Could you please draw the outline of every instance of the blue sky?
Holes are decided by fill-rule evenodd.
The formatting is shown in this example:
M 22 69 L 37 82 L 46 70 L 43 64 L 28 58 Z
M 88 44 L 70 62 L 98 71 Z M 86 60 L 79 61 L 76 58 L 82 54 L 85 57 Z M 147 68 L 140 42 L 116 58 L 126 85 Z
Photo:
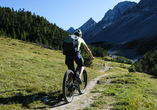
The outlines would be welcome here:
M 78 28 L 82 25 L 89 19 L 92 17 L 96 22 L 100 21 L 104 16 L 106 12 L 110 9 L 111 9 L 120 2 L 125 1 L 123 0 L 0 0 L 0 6 L 3 7 L 7 7 L 14 8 L 14 10 L 24 9 L 26 10 L 24 11 L 31 11 L 33 15 L 34 12 L 37 15 L 42 16 L 47 19 L 50 23 L 56 23 L 56 25 L 65 30 L 69 29 L 71 27 Z M 141 0 L 124 0 L 127 1 L 133 1 L 138 3 Z

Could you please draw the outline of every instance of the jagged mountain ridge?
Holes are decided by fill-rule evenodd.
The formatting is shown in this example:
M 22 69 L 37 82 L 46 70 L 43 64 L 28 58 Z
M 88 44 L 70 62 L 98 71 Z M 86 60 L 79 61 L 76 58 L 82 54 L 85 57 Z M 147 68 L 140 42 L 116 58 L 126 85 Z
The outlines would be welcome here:
M 137 4 L 138 3 L 127 1 L 123 2 L 121 2 L 116 5 L 112 10 L 110 9 L 107 11 L 103 19 L 102 20 L 107 22 L 108 23 L 112 23 L 116 21 L 121 18 L 122 14 L 129 8 L 131 8 Z
M 107 26 L 116 21 L 120 19 L 121 15 L 129 8 L 131 8 L 137 4 L 138 3 L 126 1 L 125 2 L 121 2 L 116 5 L 111 11 L 111 9 L 107 11 L 107 12 L 100 22 L 99 21 L 98 26 L 101 24 L 102 24 L 102 27 Z M 83 34 L 87 33 L 88 31 L 92 30 L 92 31 L 96 29 L 92 29 L 98 24 L 93 20 L 92 16 L 90 19 L 81 26 L 78 28 L 81 29 Z M 75 32 L 74 31 L 74 28 L 72 27 L 70 27 L 67 31 L 71 33 Z
M 89 29 L 91 30 L 86 31 L 83 37 L 87 42 L 88 40 L 88 38 L 93 36 L 103 29 L 103 28 L 107 28 L 105 27 L 109 26 L 120 19 L 123 13 L 127 10 L 131 8 L 136 5 L 138 4 L 136 2 L 132 2 L 126 1 L 125 2 L 121 2 L 116 5 L 112 10 L 110 9 L 106 12 L 105 16 L 94 26 L 96 27 Z
M 79 27 L 79 30 L 80 28 L 83 34 L 88 30 L 92 28 L 96 25 L 96 22 L 92 19 L 94 18 L 90 18 L 89 20 L 85 22 L 82 26 Z M 73 26 L 72 28 L 71 26 L 67 31 L 73 34 L 74 30 Z
M 92 28 L 96 25 L 96 23 L 91 17 L 89 20 L 80 27 L 79 26 L 79 30 L 80 28 L 83 34 L 88 30 Z
M 135 5 L 128 8 L 126 8 L 126 10 L 121 13 L 121 17 L 117 17 L 118 19 L 116 20 L 112 18 L 110 19 L 112 20 L 105 19 L 105 17 L 109 14 L 105 14 L 104 18 L 96 24 L 92 27 L 87 30 L 86 31 L 83 35 L 83 37 L 88 44 L 95 43 L 96 45 L 100 45 L 108 49 L 109 52 L 117 51 L 117 50 L 121 52 L 115 54 L 117 54 L 130 58 L 140 57 L 136 55 L 138 53 L 138 55 L 143 56 L 147 51 L 152 50 L 157 47 L 157 41 L 156 43 L 157 35 L 157 21 L 156 23 L 157 15 L 157 1 L 155 0 L 141 0 L 137 5 L 135 2 Z M 145 44 L 153 44 L 152 46 L 148 46 Z M 107 11 L 111 13 L 111 10 Z M 143 50 L 143 52 L 138 52 L 139 51 L 140 51 Z M 114 10 L 116 6 L 112 9 Z
M 86 42 L 90 44 L 92 43 L 101 42 L 100 46 L 101 45 L 104 46 L 104 47 L 109 45 L 110 46 L 109 51 L 111 51 L 111 52 L 119 50 L 121 52 L 117 55 L 120 55 L 131 58 L 139 57 L 136 55 L 137 51 L 138 50 L 142 50 L 143 48 L 141 47 L 148 48 L 142 51 L 144 52 L 140 54 L 143 55 L 146 50 L 156 48 L 156 45 L 150 47 L 150 45 L 146 46 L 146 44 L 151 44 L 147 41 L 154 41 L 151 39 L 155 39 L 157 36 L 157 0 L 141 0 L 138 4 L 131 8 L 130 8 L 123 13 L 121 18 L 117 21 L 102 29 L 101 30 L 102 26 L 94 26 L 96 27 L 94 30 L 95 33 L 93 33 L 90 35 L 86 34 L 84 38 L 85 38 Z M 136 45 L 131 45 L 130 41 L 132 44 L 136 42 Z M 105 24 L 105 22 L 101 21 L 103 23 Z

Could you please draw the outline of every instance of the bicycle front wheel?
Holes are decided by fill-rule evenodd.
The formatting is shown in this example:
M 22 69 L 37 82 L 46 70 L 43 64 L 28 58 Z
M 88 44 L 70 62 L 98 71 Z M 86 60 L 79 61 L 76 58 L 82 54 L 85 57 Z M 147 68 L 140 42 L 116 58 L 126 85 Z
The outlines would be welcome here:
M 66 71 L 64 76 L 63 83 L 63 97 L 66 103 L 69 103 L 73 100 L 75 88 L 74 90 L 73 86 L 74 72 L 71 70 L 67 70 L 69 71 Z
M 85 93 L 87 85 L 87 79 L 88 81 L 87 76 L 87 72 L 84 68 L 84 70 L 81 76 L 82 78 L 82 84 L 78 86 L 80 86 L 79 90 L 79 94 L 81 94 Z

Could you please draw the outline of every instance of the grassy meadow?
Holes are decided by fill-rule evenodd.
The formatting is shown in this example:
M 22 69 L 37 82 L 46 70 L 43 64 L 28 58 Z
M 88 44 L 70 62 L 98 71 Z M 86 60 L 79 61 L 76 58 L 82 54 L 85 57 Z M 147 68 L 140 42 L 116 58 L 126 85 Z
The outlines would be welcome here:
M 62 82 L 64 75 L 65 71 L 67 70 L 67 66 L 65 64 L 65 57 L 66 56 L 62 55 L 62 51 L 52 50 L 43 48 L 40 46 L 36 46 L 36 44 L 34 43 L 26 42 L 19 40 L 9 38 L 5 38 L 0 36 L 0 49 L 1 47 L 0 56 L 0 109 L 3 110 L 8 110 L 31 109 L 47 109 L 51 106 L 56 102 L 62 98 Z M 103 64 L 107 62 L 104 61 L 100 59 L 102 58 L 96 58 L 93 62 L 93 67 L 91 68 L 86 67 L 86 69 L 88 73 L 88 80 L 90 80 L 100 75 L 104 73 L 100 73 L 97 71 L 104 68 Z
M 67 66 L 65 64 L 65 57 L 61 51 L 46 49 L 36 45 L 35 43 L 26 42 L 19 40 L 8 38 L 0 37 L 0 49 L 1 47 L 0 56 L 0 110 L 12 110 L 35 109 L 48 109 L 54 105 L 55 103 L 60 101 L 62 97 L 62 82 L 64 75 L 65 71 L 67 70 Z M 112 62 L 107 65 L 109 66 L 115 67 L 103 73 L 98 71 L 105 68 L 104 65 L 107 61 L 102 60 L 102 58 L 96 58 L 93 62 L 93 67 L 85 67 L 88 73 L 88 79 L 89 81 L 98 76 L 98 75 L 107 74 L 109 73 L 110 75 L 104 77 L 99 80 L 99 84 L 90 92 L 93 93 L 100 93 L 100 95 L 94 98 L 95 102 L 88 107 L 84 108 L 84 110 L 97 110 L 101 109 L 124 110 L 153 110 L 157 109 L 157 84 L 157 78 L 151 75 L 143 73 L 135 72 L 137 73 L 128 72 L 128 68 L 132 65 Z
M 84 108 L 84 110 L 101 110 L 99 109 L 106 110 L 104 109 L 110 110 L 108 109 L 115 110 L 157 110 L 157 77 L 143 73 L 137 73 L 139 72 L 133 73 L 132 72 L 130 73 L 128 72 L 128 68 L 131 66 L 127 64 L 115 63 L 117 62 L 113 62 L 109 65 L 111 66 L 115 67 L 114 68 L 107 71 L 104 73 L 110 73 L 110 75 L 105 77 L 101 78 L 99 82 L 100 82 L 92 91 L 92 93 L 100 93 L 102 94 L 94 99 L 95 100 L 93 104 L 89 105 L 91 106 L 89 107 Z

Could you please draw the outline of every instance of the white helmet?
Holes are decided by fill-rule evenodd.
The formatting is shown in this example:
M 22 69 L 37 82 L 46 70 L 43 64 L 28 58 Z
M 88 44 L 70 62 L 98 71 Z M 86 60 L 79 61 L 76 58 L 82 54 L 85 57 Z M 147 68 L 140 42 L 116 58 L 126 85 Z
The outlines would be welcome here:
M 80 29 L 76 29 L 74 32 L 74 34 L 78 35 L 82 35 L 82 33 Z

